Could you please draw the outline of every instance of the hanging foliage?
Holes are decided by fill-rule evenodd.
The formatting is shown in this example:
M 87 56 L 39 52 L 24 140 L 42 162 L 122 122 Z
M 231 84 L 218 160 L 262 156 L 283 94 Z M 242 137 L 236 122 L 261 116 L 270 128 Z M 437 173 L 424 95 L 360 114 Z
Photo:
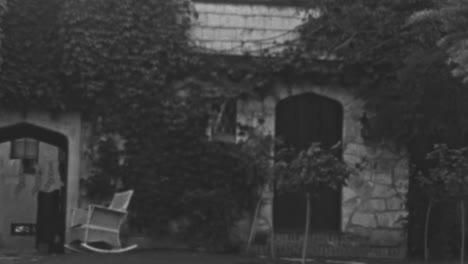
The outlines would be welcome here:
M 94 136 L 94 169 L 87 182 L 89 196 L 100 199 L 114 192 L 116 188 L 131 188 L 135 190 L 130 219 L 133 227 L 142 230 L 164 231 L 172 218 L 182 215 L 189 216 L 203 238 L 214 243 L 225 241 L 228 235 L 227 230 L 243 209 L 247 209 L 256 194 L 256 182 L 251 180 L 251 173 L 245 170 L 252 158 L 239 147 L 206 141 L 205 133 L 208 113 L 207 99 L 198 85 L 184 86 L 182 91 L 174 88 L 173 83 L 187 76 L 198 66 L 199 58 L 191 51 L 187 32 L 193 12 L 189 0 L 54 0 L 34 1 L 13 0 L 0 3 L 1 28 L 5 34 L 0 34 L 3 64 L 0 73 L 0 100 L 2 107 L 19 110 L 81 111 L 85 121 L 92 124 Z

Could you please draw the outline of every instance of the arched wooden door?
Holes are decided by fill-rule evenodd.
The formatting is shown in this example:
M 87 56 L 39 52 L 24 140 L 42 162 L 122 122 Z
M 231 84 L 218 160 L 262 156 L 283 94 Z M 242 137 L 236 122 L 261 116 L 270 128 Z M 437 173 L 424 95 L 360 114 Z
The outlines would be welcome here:
M 285 144 L 299 149 L 303 149 L 309 146 L 313 142 L 321 142 L 323 147 L 330 147 L 342 139 L 343 110 L 339 103 L 324 97 L 310 93 L 300 95 L 287 98 L 279 102 L 276 108 L 276 137 L 280 139 Z M 287 193 L 285 194 L 275 194 L 274 205 L 274 223 L 275 231 L 282 232 L 303 232 L 305 224 L 305 199 L 303 194 L 295 193 Z M 339 231 L 341 219 L 341 187 L 338 190 L 326 189 L 321 190 L 316 194 L 311 203 L 311 230 L 320 230 Z

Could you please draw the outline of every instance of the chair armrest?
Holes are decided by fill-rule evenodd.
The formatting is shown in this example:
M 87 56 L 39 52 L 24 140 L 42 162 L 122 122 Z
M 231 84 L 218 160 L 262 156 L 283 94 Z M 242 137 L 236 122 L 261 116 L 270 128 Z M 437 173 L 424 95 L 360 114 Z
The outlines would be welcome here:
M 91 204 L 90 206 L 89 204 L 89 210 L 96 210 L 103 211 L 111 213 L 120 214 L 127 214 L 127 211 L 117 210 L 118 209 L 113 209 L 100 205 Z

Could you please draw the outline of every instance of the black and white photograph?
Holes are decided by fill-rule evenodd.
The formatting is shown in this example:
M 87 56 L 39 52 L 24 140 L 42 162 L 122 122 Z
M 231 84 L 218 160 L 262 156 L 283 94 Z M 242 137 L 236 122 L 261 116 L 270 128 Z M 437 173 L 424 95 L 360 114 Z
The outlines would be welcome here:
M 468 0 L 0 0 L 0 264 L 447 264 L 468 264 Z

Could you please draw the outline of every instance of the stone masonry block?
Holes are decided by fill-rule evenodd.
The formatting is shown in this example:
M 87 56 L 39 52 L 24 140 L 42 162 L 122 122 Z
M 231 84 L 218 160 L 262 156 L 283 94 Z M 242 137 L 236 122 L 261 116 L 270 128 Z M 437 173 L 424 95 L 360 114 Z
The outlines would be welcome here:
M 355 155 L 351 153 L 344 153 L 343 155 L 343 159 L 347 164 L 351 166 L 355 166 L 355 165 L 360 163 L 361 161 L 361 156 Z
M 390 198 L 386 200 L 386 204 L 387 210 L 403 210 L 405 207 L 405 201 L 401 198 L 399 196 L 395 196 L 395 197 Z
M 209 26 L 211 19 L 210 19 L 212 15 L 211 13 L 199 12 L 196 20 L 192 21 L 192 28 L 193 26 L 193 25 L 204 26 Z
M 392 176 L 390 172 L 377 172 L 379 173 L 375 173 L 373 177 L 373 182 L 380 184 L 388 185 L 392 184 Z
M 215 36 L 219 41 L 223 41 L 223 42 L 227 40 L 230 41 L 241 41 L 240 35 L 242 31 L 241 29 L 231 28 L 220 28 L 215 31 L 217 32 Z
M 398 179 L 394 184 L 394 188 L 396 189 L 397 193 L 405 195 L 408 191 L 409 185 L 409 180 L 407 179 Z
M 361 157 L 365 155 L 367 151 L 366 146 L 362 144 L 352 143 L 350 143 L 346 145 L 344 152 L 344 154 L 349 155 L 359 156 Z
M 194 3 L 194 6 L 197 11 L 198 12 L 202 13 L 203 12 L 225 12 L 225 5 L 216 4 L 204 3 Z
M 394 196 L 396 193 L 396 192 L 392 186 L 383 185 L 379 184 L 375 184 L 372 191 L 371 196 L 375 198 L 386 198 Z
M 270 36 L 269 34 L 270 32 L 266 29 L 251 29 L 243 28 L 245 29 L 241 29 L 239 33 L 239 40 L 242 40 L 247 42 L 266 38 Z M 261 43 L 245 43 L 248 44 L 263 44 Z
M 343 187 L 342 192 L 342 201 L 345 202 L 357 196 L 356 192 L 353 190 L 347 187 Z
M 407 215 L 407 212 L 399 211 L 401 212 L 390 212 L 378 213 L 376 214 L 377 218 L 377 223 L 379 227 L 390 228 L 401 228 L 401 218 Z
M 242 22 L 238 25 L 244 28 L 268 29 L 276 30 L 277 29 L 281 29 L 275 27 L 272 22 L 272 21 L 277 18 L 265 16 L 243 16 Z
M 376 220 L 374 214 L 362 213 L 355 213 L 352 217 L 351 223 L 357 225 L 370 228 L 375 228 L 377 225 Z
M 371 245 L 378 246 L 397 246 L 401 244 L 402 243 L 404 243 L 405 239 L 403 232 L 404 231 L 398 230 L 390 230 L 380 229 L 382 230 L 377 229 L 372 232 L 370 237 L 370 241 Z
M 358 195 L 362 196 L 363 194 L 363 192 L 368 192 L 372 190 L 372 183 L 364 180 L 358 175 L 351 175 L 349 179 L 347 181 L 347 185 L 349 188 L 354 190 Z
M 204 39 L 203 38 L 203 34 L 204 28 L 199 26 L 193 26 L 190 32 L 190 37 L 194 40 Z
M 396 163 L 393 171 L 393 175 L 396 180 L 408 179 L 409 175 L 409 167 L 408 162 L 406 159 L 402 159 Z
M 372 200 L 368 200 L 362 203 L 359 209 L 360 212 L 366 212 L 368 213 L 385 211 L 386 209 L 386 205 L 385 200 L 381 199 L 370 199 Z
M 351 214 L 358 209 L 359 205 L 360 207 L 361 200 L 359 197 L 355 197 L 355 198 L 350 199 L 342 203 L 342 215 L 349 215 Z
M 218 39 L 219 29 L 213 28 L 202 28 L 201 33 L 203 37 L 200 39 L 210 40 L 214 40 Z
M 291 30 L 295 29 L 297 27 L 302 24 L 301 20 L 297 18 L 284 17 L 280 17 L 276 16 L 278 17 L 269 17 L 271 18 L 270 23 L 264 24 L 274 29 Z
M 246 26 L 246 18 L 245 16 L 230 14 L 217 14 L 216 16 L 217 20 L 209 21 L 209 24 L 213 26 L 224 27 L 245 28 Z M 252 25 L 254 26 L 250 28 L 261 28 L 263 27 L 262 23 L 257 25 Z
M 370 228 L 359 226 L 351 226 L 345 231 L 353 234 L 365 237 L 369 237 L 371 235 L 372 231 L 372 229 Z
M 391 172 L 394 168 L 395 164 L 394 160 L 384 159 L 378 159 L 378 158 L 373 160 L 375 164 L 374 166 L 376 170 L 385 171 Z
M 360 171 L 360 175 L 362 179 L 366 181 L 370 181 L 374 178 L 374 174 L 373 171 L 369 170 L 365 170 L 361 172 Z

